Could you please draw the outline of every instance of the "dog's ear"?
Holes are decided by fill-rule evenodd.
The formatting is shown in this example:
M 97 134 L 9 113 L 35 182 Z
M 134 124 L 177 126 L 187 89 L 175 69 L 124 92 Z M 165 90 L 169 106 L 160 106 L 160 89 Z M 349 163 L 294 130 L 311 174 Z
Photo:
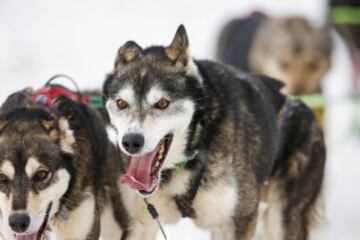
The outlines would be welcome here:
M 186 31 L 184 25 L 180 25 L 178 28 L 176 33 L 173 39 L 171 44 L 165 49 L 165 52 L 167 56 L 171 61 L 175 63 L 179 63 L 183 66 L 186 66 L 188 62 L 189 58 L 188 52 L 189 44 L 189 43 Z
M 26 107 L 30 106 L 33 102 L 32 99 L 32 95 L 33 91 L 32 88 L 26 88 L 22 90 L 14 93 L 9 96 L 1 106 L 0 112 L 1 114 L 5 114 L 10 111 L 12 111 L 14 107 L 20 108 L 21 107 Z
M 106 103 L 106 102 L 110 97 L 110 87 L 115 78 L 115 71 L 111 72 L 106 75 L 105 80 L 103 86 L 103 102 Z
M 142 49 L 138 44 L 133 41 L 127 41 L 123 46 L 122 45 L 118 51 L 118 54 L 116 58 L 114 67 L 115 67 L 116 69 L 119 64 L 122 65 L 126 64 L 140 56 Z

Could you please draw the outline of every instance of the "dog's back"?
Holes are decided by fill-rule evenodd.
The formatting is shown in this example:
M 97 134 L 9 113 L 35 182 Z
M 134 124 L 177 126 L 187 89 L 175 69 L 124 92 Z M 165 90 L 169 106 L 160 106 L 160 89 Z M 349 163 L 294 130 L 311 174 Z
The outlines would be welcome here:
M 316 121 L 312 111 L 300 101 L 288 98 L 279 113 L 278 123 L 279 139 L 279 146 L 277 158 L 271 175 L 264 185 L 262 195 L 262 201 L 267 204 L 262 216 L 262 234 L 268 237 L 265 239 L 308 239 L 311 231 L 315 227 L 322 221 L 323 215 L 322 190 L 324 174 L 326 153 L 323 135 L 321 128 Z
M 233 145 L 229 143 L 220 145 L 221 148 L 226 149 L 230 146 L 241 151 L 247 152 L 253 161 L 252 163 L 258 182 L 262 183 L 270 173 L 271 167 L 274 163 L 276 157 L 278 145 L 276 138 L 277 133 L 276 124 L 276 116 L 285 100 L 285 96 L 279 93 L 279 89 L 283 86 L 280 82 L 264 76 L 256 75 L 239 74 L 235 71 L 225 66 L 209 61 L 196 61 L 200 73 L 204 79 L 204 86 L 207 96 L 213 100 L 208 102 L 209 106 L 209 112 L 216 112 L 217 118 L 210 121 L 209 124 L 217 124 L 216 130 L 221 131 L 232 125 L 233 131 L 225 136 L 226 133 L 221 133 L 212 140 L 217 143 L 217 138 L 235 139 Z M 212 132 L 205 132 L 204 136 L 211 136 Z M 223 151 L 212 145 L 211 149 L 218 149 L 216 151 Z M 216 111 L 212 109 L 215 105 L 218 110 Z

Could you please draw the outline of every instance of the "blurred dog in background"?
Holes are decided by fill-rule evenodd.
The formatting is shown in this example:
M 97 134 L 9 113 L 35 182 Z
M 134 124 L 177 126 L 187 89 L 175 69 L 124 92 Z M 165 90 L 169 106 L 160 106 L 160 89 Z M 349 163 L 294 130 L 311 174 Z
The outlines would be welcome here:
M 321 27 L 312 26 L 307 20 L 301 17 L 275 18 L 268 18 L 264 15 L 260 13 L 254 13 L 248 17 L 234 20 L 227 24 L 221 32 L 218 44 L 217 55 L 217 59 L 221 62 L 231 65 L 241 70 L 253 72 L 270 76 L 281 80 L 287 85 L 283 88 L 283 92 L 290 95 L 311 94 L 319 91 L 322 79 L 324 75 L 330 67 L 332 47 L 332 43 L 329 28 L 325 26 Z

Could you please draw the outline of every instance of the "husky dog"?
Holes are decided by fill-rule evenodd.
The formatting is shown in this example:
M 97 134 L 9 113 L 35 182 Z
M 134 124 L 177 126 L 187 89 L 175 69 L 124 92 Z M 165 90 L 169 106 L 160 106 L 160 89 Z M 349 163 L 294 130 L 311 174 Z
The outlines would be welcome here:
M 282 92 L 290 95 L 309 94 L 319 91 L 322 79 L 330 67 L 332 44 L 329 27 L 325 26 L 320 28 L 313 26 L 305 19 L 301 17 L 277 18 L 272 19 L 262 16 L 254 15 L 249 17 L 232 21 L 225 26 L 220 35 L 218 46 L 217 57 L 219 61 L 228 64 L 245 71 L 249 71 L 273 77 L 281 80 L 286 84 Z
M 0 212 L 1 232 L 5 240 L 37 240 L 45 238 L 49 231 L 55 232 L 57 239 L 76 240 L 92 240 L 99 239 L 100 232 L 104 240 L 111 239 L 120 239 L 123 230 L 126 226 L 126 215 L 122 206 L 117 186 L 117 161 L 113 157 L 117 158 L 115 149 L 108 141 L 105 129 L 94 111 L 86 106 L 63 97 L 59 98 L 52 109 L 33 102 L 30 89 L 12 94 L 2 106 L 0 116 Z
M 148 213 L 143 198 L 157 207 L 162 222 L 175 223 L 182 217 L 191 217 L 197 226 L 211 231 L 214 239 L 252 239 L 258 218 L 260 199 L 268 203 L 269 208 L 262 215 L 276 232 L 264 231 L 272 239 L 306 240 L 321 188 L 324 163 L 324 144 L 321 131 L 317 126 L 310 110 L 299 102 L 288 99 L 278 91 L 283 84 L 266 77 L 239 74 L 228 67 L 209 61 L 192 59 L 189 53 L 189 43 L 185 28 L 181 24 L 168 47 L 154 46 L 143 49 L 133 41 L 128 41 L 119 49 L 113 74 L 108 76 L 104 85 L 104 95 L 111 122 L 117 132 L 117 136 L 126 170 L 121 178 L 120 188 L 129 217 L 129 233 L 126 239 L 155 239 L 157 226 Z

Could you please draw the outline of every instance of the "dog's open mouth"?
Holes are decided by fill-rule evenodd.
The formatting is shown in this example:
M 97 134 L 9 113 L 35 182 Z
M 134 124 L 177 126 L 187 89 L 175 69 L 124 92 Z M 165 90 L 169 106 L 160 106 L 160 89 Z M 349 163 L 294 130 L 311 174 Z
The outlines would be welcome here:
M 52 203 L 50 203 L 47 209 L 46 214 L 40 228 L 37 232 L 27 234 L 23 234 L 15 235 L 16 240 L 41 240 L 44 238 L 42 238 L 44 233 L 47 228 L 47 226 L 49 215 L 52 205 Z
M 128 169 L 126 174 L 121 177 L 120 182 L 128 185 L 132 188 L 137 190 L 143 195 L 149 195 L 153 193 L 156 189 L 159 183 L 160 175 L 160 171 L 168 152 L 172 142 L 173 134 L 167 134 L 159 143 L 153 151 L 143 155 L 130 157 L 130 161 Z

